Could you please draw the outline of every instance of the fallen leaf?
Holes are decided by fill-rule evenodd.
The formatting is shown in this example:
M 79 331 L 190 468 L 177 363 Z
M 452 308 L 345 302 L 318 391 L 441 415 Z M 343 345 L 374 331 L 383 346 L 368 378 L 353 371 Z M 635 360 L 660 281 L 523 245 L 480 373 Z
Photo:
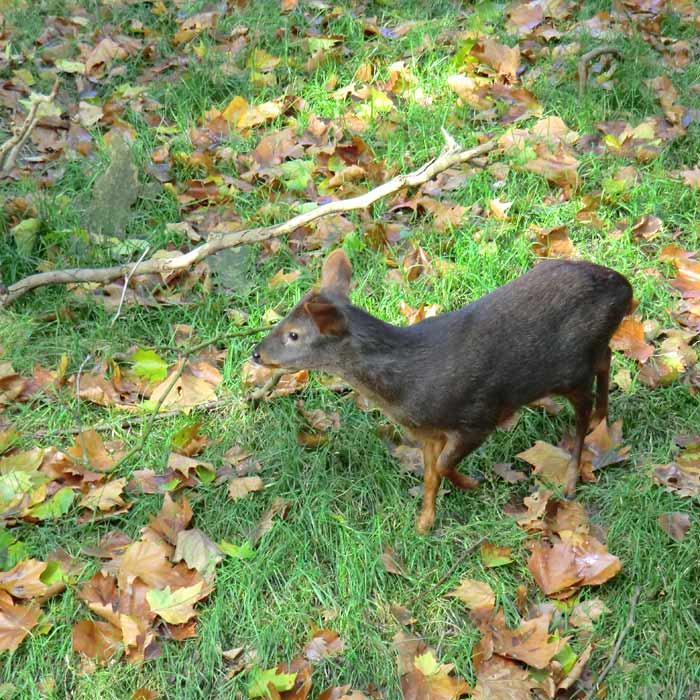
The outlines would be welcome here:
M 648 361 L 654 352 L 653 346 L 646 342 L 643 323 L 638 319 L 629 317 L 623 320 L 613 335 L 610 343 L 612 348 L 623 352 L 626 356 L 636 360 L 642 364 Z
M 173 372 L 171 372 L 165 380 L 154 388 L 151 394 L 150 400 L 154 404 L 163 399 L 160 410 L 181 410 L 186 413 L 199 404 L 205 403 L 216 399 L 215 387 L 210 383 L 185 372 L 177 380 L 172 388 L 168 390 L 173 380 Z
M 307 660 L 313 663 L 317 662 L 326 657 L 332 657 L 341 654 L 344 648 L 344 643 L 337 633 L 328 629 L 322 629 L 317 631 L 309 642 L 304 646 L 304 655 Z
M 528 567 L 540 589 L 548 596 L 565 599 L 574 594 L 576 589 L 584 585 L 600 585 L 616 575 L 622 569 L 619 559 L 613 555 L 597 540 L 591 536 L 575 535 L 564 531 L 560 533 L 562 539 L 550 545 L 541 541 L 533 543 L 531 556 L 528 562 Z
M 114 465 L 114 461 L 113 457 L 109 455 L 102 439 L 95 430 L 90 429 L 77 436 L 76 436 L 74 445 L 66 451 L 68 455 L 78 461 L 86 461 L 90 467 L 103 471 L 111 469 Z
M 505 617 L 502 610 L 494 611 L 477 610 L 471 613 L 479 629 L 487 640 L 489 645 L 493 645 L 494 652 L 508 658 L 518 660 L 539 669 L 546 668 L 565 643 L 565 639 L 550 639 L 549 628 L 551 620 L 551 614 L 546 614 L 524 621 L 515 629 L 508 628 L 505 621 Z
M 638 240 L 640 239 L 648 241 L 656 238 L 663 231 L 663 222 L 657 217 L 653 215 L 645 215 L 636 221 L 632 227 L 632 232 L 633 238 Z
M 569 618 L 569 624 L 578 628 L 591 628 L 596 620 L 604 614 L 611 612 L 603 602 L 603 601 L 597 598 L 583 601 L 575 606 Z
M 208 581 L 212 580 L 215 566 L 223 557 L 221 550 L 207 535 L 197 528 L 181 531 L 177 537 L 176 546 L 172 561 L 176 563 L 183 560 L 190 569 L 195 569 Z
M 281 269 L 269 280 L 268 285 L 271 289 L 281 285 L 286 285 L 299 278 L 301 274 L 301 270 L 293 270 L 285 274 Z
M 200 581 L 189 587 L 183 587 L 173 591 L 168 587 L 161 590 L 155 589 L 149 590 L 145 595 L 152 612 L 170 624 L 181 624 L 186 622 L 195 615 L 194 606 L 199 599 L 204 582 Z
M 489 584 L 478 580 L 468 578 L 463 580 L 457 588 L 447 596 L 459 598 L 471 610 L 479 608 L 494 608 L 496 599 L 493 591 Z
M 471 691 L 470 686 L 462 679 L 452 674 L 454 664 L 440 664 L 430 649 L 423 654 L 414 658 L 414 668 L 408 673 L 401 677 L 401 686 L 404 700 L 457 700 Z
M 246 477 L 239 477 L 235 478 L 230 481 L 228 490 L 229 496 L 232 500 L 237 500 L 246 496 L 252 492 L 264 490 L 264 481 L 258 476 L 248 476 Z
M 477 681 L 472 696 L 472 700 L 532 700 L 531 690 L 539 687 L 539 683 L 530 677 L 529 671 L 515 662 L 497 655 L 492 655 L 488 660 L 481 662 L 477 670 Z
M 121 496 L 126 485 L 127 479 L 123 477 L 93 487 L 84 495 L 79 504 L 82 507 L 95 511 L 99 510 L 103 512 L 107 512 L 116 508 L 121 508 L 127 505 L 121 497 Z
M 5 591 L 15 598 L 28 599 L 40 597 L 46 592 L 47 586 L 41 579 L 47 567 L 47 563 L 32 558 L 21 561 L 9 570 L 0 573 L 0 592 Z
M 109 622 L 101 621 L 81 620 L 74 625 L 72 634 L 73 650 L 99 662 L 104 663 L 113 656 L 121 652 L 123 648 L 122 632 Z
M 405 565 L 399 556 L 392 547 L 388 546 L 382 551 L 381 559 L 385 567 L 386 571 L 392 574 L 402 576 L 407 576 Z
M 684 184 L 694 189 L 700 189 L 700 167 L 696 166 L 692 169 L 682 170 L 681 169 L 680 174 L 683 178 Z
M 512 464 L 508 463 L 495 463 L 492 468 L 493 472 L 507 482 L 513 484 L 527 479 L 526 474 L 512 468 Z
M 289 508 L 290 504 L 280 497 L 276 497 L 273 502 L 270 508 L 262 517 L 250 534 L 248 539 L 254 547 L 264 535 L 272 528 L 275 517 L 284 518 Z
M 150 382 L 161 382 L 167 377 L 167 364 L 153 349 L 145 349 L 139 348 L 131 355 L 132 369 L 135 375 L 144 379 Z
M 567 482 L 567 470 L 571 457 L 569 453 L 562 449 L 545 442 L 537 440 L 534 446 L 516 455 L 517 458 L 522 459 L 534 467 L 534 473 L 540 480 L 564 487 Z
M 494 218 L 498 220 L 504 221 L 508 219 L 507 212 L 512 206 L 514 202 L 505 202 L 498 199 L 491 199 L 489 202 L 489 209 Z
M 547 229 L 543 229 L 538 227 L 531 227 L 537 237 L 537 241 L 532 244 L 532 250 L 538 257 L 549 258 L 553 257 L 562 258 L 569 258 L 576 255 L 576 250 L 572 242 L 568 236 L 568 227 L 564 225 Z
M 482 542 L 480 548 L 482 563 L 487 568 L 492 568 L 509 564 L 513 561 L 511 557 L 512 548 L 495 545 L 489 542 Z
M 269 687 L 271 686 L 278 694 L 293 688 L 298 673 L 282 673 L 276 668 L 262 670 L 255 668 L 252 673 L 252 677 L 248 689 L 248 698 L 271 698 Z
M 41 615 L 41 609 L 36 605 L 23 606 L 15 604 L 9 595 L 0 592 L 0 651 L 14 651 L 24 639 L 37 624 Z
M 679 512 L 671 512 L 660 515 L 658 519 L 659 525 L 670 538 L 677 542 L 682 541 L 690 528 L 690 517 L 687 513 Z

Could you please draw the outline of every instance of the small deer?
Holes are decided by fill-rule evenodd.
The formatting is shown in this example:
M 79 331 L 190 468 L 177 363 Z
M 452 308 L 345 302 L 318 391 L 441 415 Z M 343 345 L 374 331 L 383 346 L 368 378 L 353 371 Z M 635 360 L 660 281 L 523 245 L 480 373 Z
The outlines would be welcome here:
M 593 411 L 595 381 L 595 424 L 607 417 L 610 362 L 609 340 L 632 304 L 632 289 L 626 278 L 613 270 L 585 261 L 543 261 L 524 275 L 457 310 L 403 328 L 382 321 L 350 303 L 351 263 L 341 249 L 332 252 L 324 262 L 320 287 L 311 290 L 253 351 L 253 362 L 269 367 L 288 370 L 317 369 L 336 375 L 371 400 L 421 444 L 424 467 L 424 500 L 416 526 L 420 534 L 428 532 L 434 523 L 436 494 L 444 477 L 461 489 L 474 489 L 479 482 L 457 471 L 460 461 L 479 446 L 498 424 L 520 407 L 551 394 L 562 395 L 571 401 L 576 415 L 576 439 L 566 475 L 566 494 L 573 493 L 578 479 L 582 449 Z

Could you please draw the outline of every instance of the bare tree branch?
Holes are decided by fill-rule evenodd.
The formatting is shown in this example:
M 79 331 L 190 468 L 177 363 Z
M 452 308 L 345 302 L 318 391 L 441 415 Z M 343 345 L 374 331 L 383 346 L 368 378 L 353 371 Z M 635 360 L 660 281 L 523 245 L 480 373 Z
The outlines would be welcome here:
M 450 136 L 439 156 L 412 172 L 399 175 L 362 195 L 343 200 L 330 202 L 278 224 L 221 234 L 212 234 L 207 241 L 186 253 L 178 254 L 168 258 L 154 258 L 138 263 L 123 264 L 105 268 L 77 268 L 44 272 L 31 275 L 11 285 L 0 297 L 0 306 L 7 306 L 31 290 L 46 285 L 96 282 L 106 283 L 132 273 L 138 264 L 139 274 L 163 273 L 186 269 L 218 251 L 271 238 L 289 233 L 316 220 L 329 215 L 365 208 L 377 201 L 405 187 L 413 187 L 423 184 L 448 168 L 486 154 L 497 148 L 497 139 L 492 139 L 473 148 L 462 149 Z
M 581 56 L 578 62 L 579 99 L 583 98 L 587 87 L 588 71 L 588 67 L 589 63 L 599 56 L 606 54 L 610 54 L 619 58 L 623 57 L 621 51 L 614 47 L 608 45 L 604 45 L 593 49 Z

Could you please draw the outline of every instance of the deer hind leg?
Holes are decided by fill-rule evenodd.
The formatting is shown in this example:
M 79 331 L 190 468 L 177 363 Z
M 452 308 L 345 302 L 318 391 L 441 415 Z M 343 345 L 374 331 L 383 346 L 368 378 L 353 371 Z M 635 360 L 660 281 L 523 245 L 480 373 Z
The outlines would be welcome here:
M 444 440 L 440 438 L 424 439 L 422 446 L 424 473 L 424 493 L 422 509 L 417 522 L 417 530 L 419 534 L 426 534 L 432 527 L 435 517 L 435 505 L 437 493 L 442 480 L 442 476 L 437 469 L 437 462 L 443 448 Z
M 608 400 L 611 358 L 611 351 L 608 346 L 600 361 L 596 366 L 596 385 L 595 408 L 593 416 L 593 421 L 596 425 L 606 418 L 608 414 Z
M 590 382 L 565 395 L 574 406 L 576 417 L 576 434 L 573 454 L 567 468 L 565 492 L 569 496 L 574 493 L 579 477 L 581 456 L 585 438 L 589 427 L 593 405 L 593 398 L 591 390 L 592 382 L 592 377 Z
M 437 468 L 440 474 L 448 479 L 457 487 L 464 490 L 473 489 L 479 486 L 478 481 L 459 472 L 457 468 L 461 460 L 479 446 L 486 437 L 486 433 L 472 433 L 464 434 L 452 431 L 448 436 L 437 462 Z

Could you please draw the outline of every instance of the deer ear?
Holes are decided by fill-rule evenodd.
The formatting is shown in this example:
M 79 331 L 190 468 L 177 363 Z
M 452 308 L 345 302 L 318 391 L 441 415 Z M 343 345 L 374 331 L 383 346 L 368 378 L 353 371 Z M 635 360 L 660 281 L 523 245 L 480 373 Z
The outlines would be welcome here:
M 339 336 L 343 334 L 347 327 L 345 318 L 341 311 L 332 302 L 322 301 L 309 301 L 304 304 L 304 308 L 311 317 L 322 335 L 334 335 Z
M 337 249 L 327 257 L 323 266 L 320 288 L 347 296 L 350 287 L 352 270 L 351 264 L 345 252 L 341 249 Z

